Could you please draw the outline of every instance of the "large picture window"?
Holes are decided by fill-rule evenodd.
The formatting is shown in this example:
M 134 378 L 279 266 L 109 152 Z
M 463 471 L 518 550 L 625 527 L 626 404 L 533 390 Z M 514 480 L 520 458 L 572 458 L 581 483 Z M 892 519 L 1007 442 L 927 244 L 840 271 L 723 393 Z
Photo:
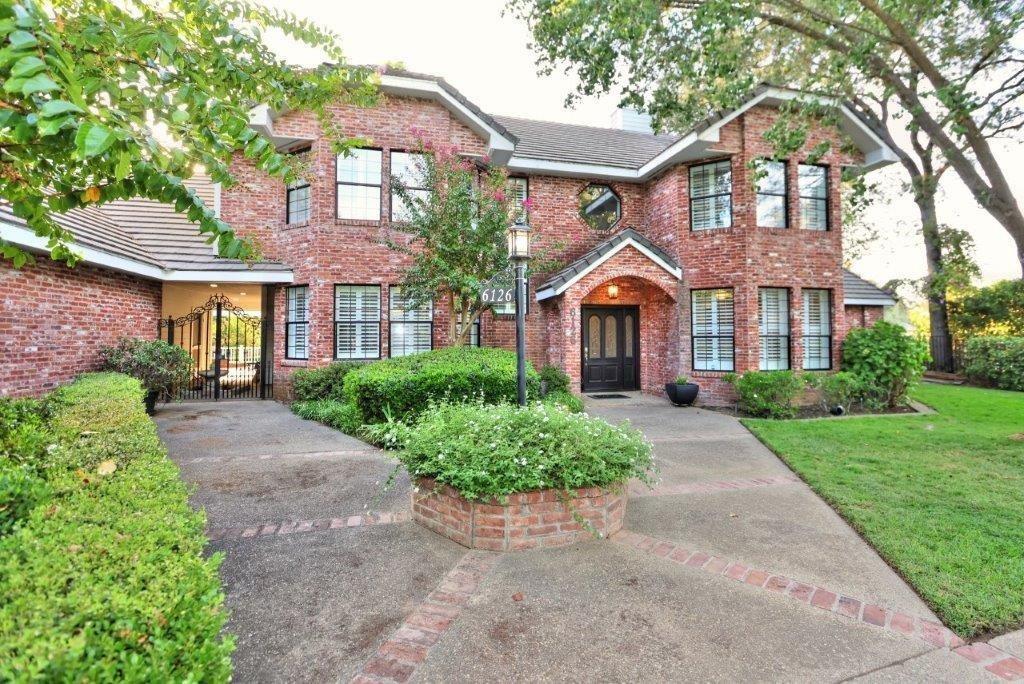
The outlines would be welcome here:
M 389 353 L 393 358 L 431 350 L 432 346 L 432 304 L 429 300 L 413 307 L 402 294 L 400 287 L 394 286 L 389 288 L 389 331 Z
M 724 289 L 695 290 L 691 291 L 691 317 L 693 364 L 693 370 L 734 371 L 734 319 L 733 290 Z
M 375 359 L 380 357 L 380 337 L 381 289 L 379 285 L 335 285 L 335 357 L 339 359 Z
M 337 159 L 337 217 L 341 219 L 379 221 L 381 217 L 381 190 L 382 154 L 380 150 L 368 149 L 353 149 L 349 156 L 339 155 Z
M 790 368 L 789 290 L 783 288 L 759 288 L 759 299 L 760 370 L 786 370 Z
M 786 163 L 782 161 L 766 160 L 759 160 L 757 164 L 757 223 L 758 227 L 779 228 L 786 228 L 788 224 Z
M 718 162 L 690 167 L 689 175 L 690 195 L 690 220 L 692 231 L 731 227 L 732 223 L 732 193 L 731 162 L 726 160 Z
M 391 152 L 390 161 L 391 176 L 406 189 L 409 195 L 414 198 L 418 198 L 425 201 L 429 198 L 429 191 L 425 186 L 425 181 L 423 177 L 423 154 L 419 153 L 399 152 Z M 411 217 L 411 209 L 399 195 L 395 188 L 391 190 L 391 221 L 408 221 Z
M 808 370 L 827 370 L 831 368 L 831 348 L 832 344 L 831 327 L 831 291 L 826 289 L 803 289 L 802 293 L 803 299 L 803 369 Z
M 828 169 L 824 166 L 802 164 L 798 166 L 799 186 L 799 197 L 801 228 L 805 229 L 825 231 L 829 229 L 828 193 Z
M 287 359 L 308 359 L 308 328 L 309 324 L 308 307 L 308 286 L 294 286 L 285 288 L 286 298 L 286 351 L 285 355 Z

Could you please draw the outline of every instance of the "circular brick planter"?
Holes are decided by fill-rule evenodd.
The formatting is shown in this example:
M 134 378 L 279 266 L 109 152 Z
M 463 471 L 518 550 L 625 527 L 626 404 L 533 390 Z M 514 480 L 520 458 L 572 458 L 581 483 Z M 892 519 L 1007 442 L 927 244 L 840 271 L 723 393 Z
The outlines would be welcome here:
M 419 479 L 417 491 L 412 493 L 412 519 L 431 530 L 469 548 L 499 551 L 513 551 L 542 547 L 560 546 L 594 538 L 595 531 L 605 538 L 621 529 L 626 503 L 625 487 L 618 491 L 597 487 L 572 490 L 568 508 L 563 502 L 565 494 L 554 489 L 509 495 L 507 503 L 503 504 L 495 500 L 480 502 L 467 500 L 452 488 L 429 479 Z M 589 524 L 585 527 L 576 516 L 580 516 Z

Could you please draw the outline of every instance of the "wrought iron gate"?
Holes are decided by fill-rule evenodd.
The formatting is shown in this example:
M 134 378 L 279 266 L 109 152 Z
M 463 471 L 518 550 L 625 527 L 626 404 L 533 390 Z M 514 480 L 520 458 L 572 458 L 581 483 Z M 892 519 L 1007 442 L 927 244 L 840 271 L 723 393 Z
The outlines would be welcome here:
M 261 367 L 264 334 L 262 318 L 249 315 L 230 301 L 225 295 L 219 293 L 212 296 L 205 304 L 178 318 L 171 317 L 161 320 L 159 326 L 160 336 L 168 342 L 180 346 L 188 351 L 193 360 L 192 376 L 186 384 L 175 389 L 174 397 L 185 400 L 209 399 L 264 398 Z

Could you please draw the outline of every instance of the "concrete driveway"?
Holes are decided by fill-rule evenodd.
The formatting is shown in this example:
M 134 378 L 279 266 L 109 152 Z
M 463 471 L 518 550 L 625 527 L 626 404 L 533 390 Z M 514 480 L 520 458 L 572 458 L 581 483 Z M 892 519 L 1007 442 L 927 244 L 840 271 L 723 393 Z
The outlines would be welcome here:
M 163 438 L 184 479 L 195 484 L 194 505 L 206 508 L 212 551 L 225 553 L 222 569 L 231 615 L 229 628 L 237 637 L 235 680 L 244 682 L 343 681 L 843 681 L 992 681 L 1012 677 L 1023 640 L 1006 639 L 1001 649 L 985 644 L 965 647 L 941 625 L 914 592 L 829 508 L 733 418 L 708 411 L 676 408 L 656 398 L 633 396 L 623 400 L 588 400 L 588 411 L 616 422 L 627 418 L 650 438 L 664 478 L 654 491 L 633 486 L 624 531 L 611 540 L 586 542 L 565 548 L 502 555 L 469 551 L 408 521 L 409 480 L 402 475 L 388 492 L 382 489 L 396 462 L 384 453 L 326 427 L 300 419 L 273 401 L 167 405 L 156 417 Z

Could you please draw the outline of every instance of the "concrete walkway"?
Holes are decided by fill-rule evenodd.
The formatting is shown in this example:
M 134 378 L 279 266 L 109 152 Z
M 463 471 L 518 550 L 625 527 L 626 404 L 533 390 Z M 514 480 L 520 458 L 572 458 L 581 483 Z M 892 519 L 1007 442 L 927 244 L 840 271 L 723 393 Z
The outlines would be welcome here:
M 950 650 L 958 646 L 911 589 L 832 511 L 733 418 L 697 409 L 680 409 L 658 399 L 638 396 L 622 400 L 587 400 L 588 411 L 614 421 L 629 419 L 651 439 L 663 478 L 656 490 L 633 490 L 624 534 L 563 548 L 502 555 L 468 551 L 407 521 L 409 482 L 403 476 L 387 494 L 380 491 L 395 462 L 386 454 L 323 426 L 296 418 L 284 407 L 268 401 L 170 405 L 156 415 L 160 431 L 185 480 L 196 484 L 193 502 L 207 510 L 212 550 L 226 553 L 222 568 L 237 646 L 236 681 L 842 681 L 992 681 L 1004 655 L 1022 647 L 1010 634 L 997 654 L 975 652 L 977 663 Z

